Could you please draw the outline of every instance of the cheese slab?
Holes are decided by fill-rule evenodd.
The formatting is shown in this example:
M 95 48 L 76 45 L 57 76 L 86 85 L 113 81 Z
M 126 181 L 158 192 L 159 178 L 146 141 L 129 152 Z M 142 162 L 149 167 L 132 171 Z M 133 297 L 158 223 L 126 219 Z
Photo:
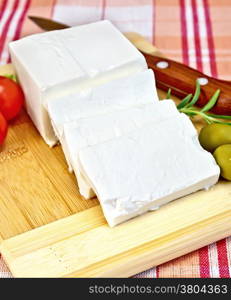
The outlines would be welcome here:
M 46 109 L 46 103 L 59 97 L 90 86 L 94 86 L 118 78 L 133 74 L 147 68 L 146 62 L 142 54 L 108 21 L 99 21 L 99 22 L 83 25 L 62 30 L 54 31 L 32 35 L 10 43 L 9 47 L 12 61 L 21 85 L 25 94 L 27 110 L 35 125 L 46 142 L 52 147 L 58 141 L 54 133 Z
M 58 99 L 49 101 L 47 105 L 52 124 L 58 139 L 62 138 L 64 124 L 84 118 L 116 111 L 128 108 L 134 106 L 152 103 L 159 100 L 156 91 L 154 74 L 152 70 L 149 69 L 127 77 L 114 80 L 108 83 L 82 90 L 73 94 Z
M 84 198 L 88 199 L 96 195 L 80 171 L 78 156 L 79 151 L 84 148 L 90 146 L 115 138 L 142 127 L 150 123 L 154 123 L 158 124 L 167 119 L 179 114 L 179 113 L 174 102 L 170 100 L 163 100 L 142 106 L 134 107 L 127 109 L 93 117 L 80 119 L 74 122 L 65 124 L 64 129 L 63 136 L 60 141 L 67 161 L 69 166 L 70 171 L 74 170 L 78 183 L 80 193 Z
M 203 149 L 199 144 L 196 131 L 189 118 L 184 115 L 180 115 L 159 124 L 153 124 L 137 130 L 124 136 L 96 145 L 81 150 L 79 154 L 79 158 L 81 170 L 88 179 L 97 195 L 107 221 L 110 226 L 114 226 L 131 218 L 146 212 L 154 207 L 158 207 L 173 200 L 202 189 L 206 189 L 215 184 L 218 180 L 220 171 L 212 155 Z

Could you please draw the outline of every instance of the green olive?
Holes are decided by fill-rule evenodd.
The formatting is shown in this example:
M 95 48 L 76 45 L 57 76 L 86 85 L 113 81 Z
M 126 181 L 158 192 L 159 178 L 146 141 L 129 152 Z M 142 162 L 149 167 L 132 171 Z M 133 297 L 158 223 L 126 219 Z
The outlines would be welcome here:
M 221 169 L 221 176 L 226 179 L 229 180 L 231 180 L 231 144 L 227 144 L 219 146 L 216 150 L 215 150 L 213 154 L 217 162 Z
M 218 147 L 221 145 L 227 144 L 231 144 L 231 127 L 230 125 L 213 123 L 206 126 L 200 131 L 199 138 L 200 143 L 204 149 L 208 150 L 208 151 L 212 152 Z

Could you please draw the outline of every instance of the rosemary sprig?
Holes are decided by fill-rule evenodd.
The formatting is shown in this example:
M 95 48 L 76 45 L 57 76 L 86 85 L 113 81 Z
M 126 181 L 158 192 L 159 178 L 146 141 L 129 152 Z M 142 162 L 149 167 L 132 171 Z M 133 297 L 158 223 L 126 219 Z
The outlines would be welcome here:
M 187 104 L 187 108 L 191 107 L 196 103 L 199 98 L 201 90 L 200 92 L 200 85 L 197 79 L 196 83 L 196 87 L 195 92 L 193 98 L 189 104 Z
M 191 100 L 192 96 L 192 94 L 189 94 L 183 99 L 182 100 L 177 106 L 178 110 L 179 110 L 187 105 L 190 100 Z
M 206 105 L 200 109 L 196 107 L 195 106 L 195 105 L 198 100 L 200 96 L 201 91 L 200 89 L 200 85 L 198 81 L 196 81 L 196 86 L 194 95 L 190 94 L 188 95 L 183 99 L 181 101 L 177 106 L 177 109 L 181 112 L 191 117 L 193 117 L 197 115 L 201 116 L 207 123 L 212 124 L 210 123 L 215 123 L 231 125 L 231 116 L 222 115 L 218 115 L 210 113 L 209 112 L 214 106 L 218 100 L 219 99 L 220 91 L 219 89 L 217 90 L 216 91 Z M 171 97 L 171 91 L 169 88 L 166 99 L 168 99 Z
M 219 88 L 214 94 L 209 101 L 201 110 L 201 112 L 206 112 L 210 110 L 216 103 L 219 97 L 220 92 Z

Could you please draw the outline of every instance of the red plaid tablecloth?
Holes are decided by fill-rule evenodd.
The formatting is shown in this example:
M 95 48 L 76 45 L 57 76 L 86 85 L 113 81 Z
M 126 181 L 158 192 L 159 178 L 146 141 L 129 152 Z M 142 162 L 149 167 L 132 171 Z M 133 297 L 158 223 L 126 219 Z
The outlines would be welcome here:
M 9 41 L 40 31 L 32 22 L 27 19 L 27 15 L 33 15 L 47 17 L 72 25 L 76 25 L 109 18 L 121 31 L 134 31 L 140 33 L 151 41 L 168 57 L 185 63 L 215 77 L 231 80 L 231 0 L 225 0 L 0 0 L 0 63 L 4 64 L 10 61 L 7 45 Z M 153 268 L 135 276 L 138 277 L 230 277 L 231 273 L 231 237 L 230 237 L 163 265 Z M 0 257 L 0 277 L 11 277 L 10 273 Z

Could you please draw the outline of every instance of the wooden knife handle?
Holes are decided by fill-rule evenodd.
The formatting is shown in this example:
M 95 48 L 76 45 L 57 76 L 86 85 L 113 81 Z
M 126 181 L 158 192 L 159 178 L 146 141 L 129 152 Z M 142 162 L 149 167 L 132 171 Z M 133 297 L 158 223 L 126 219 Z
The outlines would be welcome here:
M 231 83 L 227 81 L 221 80 L 216 79 L 208 76 L 198 71 L 183 64 L 174 61 L 169 59 L 156 56 L 142 52 L 146 59 L 149 68 L 153 69 L 155 74 L 157 87 L 166 91 L 171 87 L 172 94 L 182 98 L 187 94 L 195 92 L 196 81 L 199 77 L 201 82 L 201 94 L 199 99 L 197 103 L 197 106 L 201 107 L 205 105 L 217 89 L 220 89 L 221 91 L 219 98 L 216 104 L 211 111 L 214 113 L 222 115 L 231 115 Z M 207 81 L 207 82 L 204 86 L 202 83 Z

